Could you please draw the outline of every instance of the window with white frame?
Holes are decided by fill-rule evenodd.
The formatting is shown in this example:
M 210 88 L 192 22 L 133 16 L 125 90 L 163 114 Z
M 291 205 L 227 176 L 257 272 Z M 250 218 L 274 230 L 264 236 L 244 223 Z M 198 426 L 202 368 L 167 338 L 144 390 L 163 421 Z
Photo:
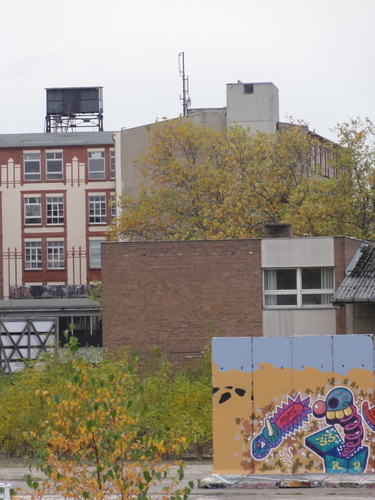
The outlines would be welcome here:
M 115 151 L 110 151 L 110 177 L 111 179 L 115 179 Z
M 334 276 L 332 267 L 314 267 L 310 268 L 295 268 L 273 269 L 264 269 L 263 274 L 264 306 L 267 307 L 317 307 L 326 307 L 331 305 L 331 301 L 334 291 Z
M 101 268 L 101 245 L 102 241 L 98 240 L 93 240 L 89 242 L 90 250 L 90 268 Z
M 41 197 L 34 196 L 36 197 L 24 197 L 24 220 L 26 225 L 37 225 L 41 224 Z
M 116 195 L 111 195 L 110 208 L 111 206 L 111 217 L 114 218 L 115 218 L 117 214 L 117 209 L 116 211 L 117 206 L 116 201 Z
M 63 156 L 61 152 L 46 152 L 46 180 L 63 180 Z
M 88 179 L 105 179 L 105 160 L 104 151 L 92 151 L 88 153 Z
M 62 196 L 56 196 L 52 197 L 46 197 L 46 209 L 47 215 L 46 217 L 47 225 L 60 225 L 64 224 L 64 201 Z
M 41 242 L 25 242 L 25 269 L 42 269 L 42 246 Z
M 106 196 L 100 195 L 96 195 L 94 196 L 89 196 L 89 224 L 106 224 Z
M 40 152 L 36 153 L 24 153 L 24 181 L 33 181 L 41 179 L 41 173 Z
M 64 241 L 47 241 L 47 269 L 64 269 L 65 265 L 64 252 Z

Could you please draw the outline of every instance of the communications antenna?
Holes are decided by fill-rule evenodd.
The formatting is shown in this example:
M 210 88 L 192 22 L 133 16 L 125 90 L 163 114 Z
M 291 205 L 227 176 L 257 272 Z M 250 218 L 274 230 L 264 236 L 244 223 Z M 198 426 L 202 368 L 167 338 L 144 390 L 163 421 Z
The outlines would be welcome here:
M 185 73 L 184 52 L 180 52 L 178 58 L 179 56 L 179 71 L 181 78 L 182 76 L 183 88 L 182 95 L 180 95 L 180 100 L 182 100 L 183 106 L 183 116 L 187 116 L 188 114 L 188 110 L 190 106 L 191 102 L 191 100 L 189 96 L 189 81 L 188 76 L 185 75 Z

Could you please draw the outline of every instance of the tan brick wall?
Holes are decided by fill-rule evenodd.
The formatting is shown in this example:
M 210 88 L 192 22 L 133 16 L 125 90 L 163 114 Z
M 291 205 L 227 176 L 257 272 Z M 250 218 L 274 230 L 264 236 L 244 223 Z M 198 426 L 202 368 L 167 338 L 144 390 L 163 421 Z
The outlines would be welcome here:
M 162 242 L 126 242 L 106 243 L 102 245 L 103 332 L 103 345 L 110 351 L 115 352 L 125 345 L 140 349 L 144 356 L 153 346 L 158 346 L 173 359 L 182 362 L 200 354 L 207 340 L 207 324 L 213 322 L 223 336 L 262 336 L 262 291 L 260 239 L 246 240 Z

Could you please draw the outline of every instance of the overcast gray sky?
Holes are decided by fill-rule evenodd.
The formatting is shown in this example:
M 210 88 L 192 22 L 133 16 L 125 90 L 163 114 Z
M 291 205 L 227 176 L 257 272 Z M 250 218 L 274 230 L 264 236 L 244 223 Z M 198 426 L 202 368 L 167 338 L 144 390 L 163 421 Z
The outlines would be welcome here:
M 157 118 L 178 116 L 182 111 L 181 97 L 182 83 L 178 68 L 178 54 L 184 50 L 186 72 L 189 77 L 192 107 L 224 107 L 226 103 L 226 84 L 236 82 L 273 82 L 279 89 L 280 119 L 290 116 L 307 121 L 312 129 L 324 136 L 332 138 L 330 130 L 350 117 L 368 117 L 375 122 L 375 0 L 171 0 L 0 0 L 1 13 L 0 34 L 0 133 L 44 132 L 45 87 L 104 86 L 104 130 L 117 130 L 154 122 Z

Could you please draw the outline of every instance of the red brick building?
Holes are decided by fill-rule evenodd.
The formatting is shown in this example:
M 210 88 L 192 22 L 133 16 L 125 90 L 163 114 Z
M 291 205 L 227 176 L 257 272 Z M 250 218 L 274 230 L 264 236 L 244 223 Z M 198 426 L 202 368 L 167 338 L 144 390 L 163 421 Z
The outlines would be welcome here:
M 331 302 L 332 295 L 344 278 L 346 269 L 362 241 L 342 237 L 332 238 L 281 238 L 234 240 L 138 242 L 110 242 L 102 244 L 102 292 L 103 346 L 114 352 L 126 345 L 139 349 L 145 357 L 152 347 L 158 346 L 173 360 L 182 363 L 189 359 L 200 356 L 207 339 L 207 324 L 214 324 L 222 336 L 273 336 L 346 334 L 345 307 L 335 309 Z
M 84 345 L 88 342 L 101 343 L 100 307 L 88 299 L 88 289 L 94 277 L 100 278 L 101 269 L 100 252 L 101 244 L 116 209 L 109 204 L 116 191 L 115 162 L 113 132 L 92 132 L 41 133 L 31 134 L 0 134 L 0 237 L 2 244 L 2 253 L 0 257 L 0 320 L 11 317 L 18 318 L 52 317 L 58 320 L 58 330 L 60 334 L 73 323 Z

